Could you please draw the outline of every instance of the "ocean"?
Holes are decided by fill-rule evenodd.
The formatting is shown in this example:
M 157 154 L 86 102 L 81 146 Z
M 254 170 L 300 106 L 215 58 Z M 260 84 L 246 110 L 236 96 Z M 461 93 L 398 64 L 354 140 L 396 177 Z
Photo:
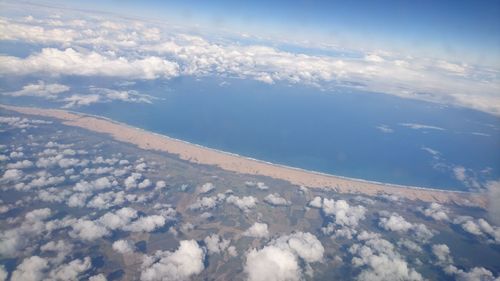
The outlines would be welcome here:
M 104 116 L 120 122 L 197 144 L 266 161 L 335 175 L 389 183 L 452 190 L 470 190 L 472 180 L 482 183 L 500 178 L 500 118 L 473 110 L 401 98 L 390 95 L 360 91 L 346 88 L 324 91 L 312 86 L 281 84 L 270 84 L 234 78 L 195 77 L 183 77 L 161 82 L 142 81 L 130 87 L 139 92 L 157 97 L 152 104 L 117 102 L 96 104 L 72 109 L 81 112 Z M 53 108 L 56 104 L 47 101 L 35 103 L 32 99 L 13 99 L 2 97 L 2 102 L 21 105 L 36 105 Z M 465 178 L 457 179 L 454 170 L 465 168 Z M 65 84 L 86 84 L 85 78 L 77 80 L 68 80 Z M 93 84 L 98 87 L 110 82 L 92 80 Z M 419 125 L 436 127 L 415 129 Z

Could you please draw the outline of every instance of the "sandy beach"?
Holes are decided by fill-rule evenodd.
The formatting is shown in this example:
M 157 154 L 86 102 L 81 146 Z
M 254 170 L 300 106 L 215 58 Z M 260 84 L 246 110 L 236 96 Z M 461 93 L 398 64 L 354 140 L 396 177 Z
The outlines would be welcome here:
M 341 193 L 373 195 L 388 194 L 412 200 L 420 200 L 426 202 L 451 203 L 462 205 L 474 205 L 482 207 L 486 206 L 486 197 L 482 194 L 439 190 L 419 187 L 405 186 L 373 182 L 330 175 L 274 164 L 244 157 L 204 147 L 150 132 L 113 121 L 105 118 L 55 109 L 46 109 L 0 105 L 1 108 L 25 114 L 49 117 L 59 119 L 63 124 L 82 128 L 96 132 L 108 134 L 118 141 L 134 144 L 143 149 L 162 151 L 177 155 L 182 159 L 196 164 L 215 165 L 225 170 L 240 173 L 270 177 L 287 181 L 295 185 L 301 185 L 312 188 L 329 188 Z

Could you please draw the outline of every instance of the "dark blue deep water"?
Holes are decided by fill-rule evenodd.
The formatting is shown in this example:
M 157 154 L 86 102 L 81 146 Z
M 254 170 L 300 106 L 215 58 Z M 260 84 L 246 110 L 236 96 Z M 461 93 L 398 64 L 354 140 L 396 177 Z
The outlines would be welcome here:
M 164 82 L 141 82 L 133 86 L 134 90 L 162 98 L 151 104 L 138 104 L 118 102 L 94 105 L 75 109 L 83 112 L 105 116 L 115 120 L 201 145 L 268 161 L 337 175 L 398 184 L 422 186 L 444 189 L 467 190 L 467 186 L 454 178 L 452 168 L 460 165 L 468 169 L 468 175 L 482 182 L 498 179 L 500 174 L 500 118 L 481 112 L 400 98 L 389 95 L 338 89 L 334 92 L 319 90 L 313 87 L 281 84 L 271 85 L 247 80 L 212 78 L 178 78 Z M 417 123 L 440 127 L 445 130 L 416 130 L 400 125 L 400 123 Z M 435 159 L 422 147 L 427 147 L 440 152 L 439 158 Z M 393 133 L 383 133 L 375 127 L 384 124 L 392 129 Z M 65 81 L 69 83 L 79 83 L 83 81 Z M 221 87 L 221 81 L 229 82 Z M 100 81 L 92 81 L 98 86 Z M 489 135 L 478 135 L 473 132 Z

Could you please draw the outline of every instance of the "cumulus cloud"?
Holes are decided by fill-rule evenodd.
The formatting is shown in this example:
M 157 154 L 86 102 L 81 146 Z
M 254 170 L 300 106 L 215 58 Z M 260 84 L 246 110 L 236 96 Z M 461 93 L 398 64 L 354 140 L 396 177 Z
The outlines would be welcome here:
M 240 197 L 232 195 L 231 195 L 227 197 L 226 202 L 230 203 L 234 205 L 244 212 L 248 212 L 251 209 L 255 207 L 257 202 L 258 202 L 257 198 L 256 198 L 252 196 L 246 196 Z
M 256 222 L 248 229 L 243 233 L 244 235 L 259 238 L 263 238 L 269 236 L 268 225 L 264 223 L 260 223 Z
M 287 206 L 291 204 L 291 202 L 286 199 L 282 197 L 277 193 L 274 193 L 267 195 L 264 199 L 265 202 L 271 205 L 276 206 Z
M 90 257 L 86 257 L 83 259 L 76 259 L 66 264 L 60 266 L 51 271 L 49 275 L 49 280 L 61 280 L 75 281 L 80 280 L 79 275 L 84 272 L 90 269 L 91 263 Z
M 11 279 L 14 280 L 19 280 L 34 281 L 43 280 L 47 273 L 46 272 L 49 266 L 48 261 L 45 259 L 38 256 L 32 256 L 32 257 L 24 259 L 17 267 L 12 274 Z
M 200 247 L 196 241 L 192 240 L 182 240 L 177 250 L 173 252 L 161 252 L 154 256 L 145 258 L 142 271 L 140 277 L 141 281 L 170 280 L 187 280 L 192 276 L 201 273 L 204 268 L 205 251 Z
M 492 221 L 498 226 L 500 226 L 500 180 L 498 181 L 490 181 L 486 184 L 488 195 L 487 197 L 488 201 L 488 215 L 491 221 Z
M 500 244 L 500 227 L 492 225 L 489 222 L 482 218 L 476 219 L 466 216 L 461 216 L 454 219 L 453 223 L 461 226 L 464 231 L 468 233 L 476 236 L 481 239 L 483 238 L 487 238 L 487 241 L 493 243 Z
M 379 234 L 363 231 L 357 236 L 357 240 L 361 243 L 355 243 L 349 248 L 349 252 L 353 255 L 352 261 L 353 267 L 359 267 L 362 269 L 360 273 L 357 277 L 357 280 L 370 281 L 401 280 L 413 280 L 418 281 L 424 279 L 418 272 L 411 268 L 401 255 L 396 251 L 394 245 L 385 239 L 380 238 Z
M 326 217 L 327 224 L 322 228 L 322 232 L 328 235 L 332 234 L 335 236 L 343 236 L 349 238 L 354 234 L 358 233 L 356 229 L 361 220 L 365 219 L 366 208 L 360 205 L 356 206 L 351 206 L 344 200 L 339 200 L 335 201 L 334 199 L 322 198 L 317 196 L 309 202 L 309 207 L 320 208 Z M 329 220 L 333 217 L 333 221 Z
M 208 182 L 204 184 L 199 188 L 199 192 L 203 194 L 205 193 L 209 193 L 211 191 L 215 189 L 215 185 L 212 183 Z
M 166 221 L 166 220 L 163 216 L 159 215 L 150 215 L 152 216 L 147 216 L 141 217 L 123 228 L 125 230 L 135 232 L 151 232 L 165 225 Z
M 212 235 L 206 237 L 203 241 L 204 241 L 209 254 L 217 254 L 222 253 L 227 249 L 228 249 L 230 242 L 230 240 L 224 239 L 220 237 L 220 236 L 216 234 L 212 234 Z
M 25 85 L 22 89 L 18 91 L 5 93 L 5 95 L 16 96 L 33 96 L 40 97 L 48 99 L 55 99 L 60 94 L 69 91 L 71 87 L 57 83 L 47 84 L 43 81 L 39 80 L 36 84 L 34 83 Z
M 125 78 L 148 79 L 154 79 L 162 77 L 168 78 L 178 75 L 178 64 L 153 56 L 133 60 L 122 57 L 108 57 L 93 51 L 85 53 L 79 52 L 72 48 L 61 50 L 53 48 L 44 48 L 39 53 L 31 55 L 25 58 L 21 58 L 4 55 L 0 56 L 0 74 L 19 75 L 26 75 L 36 73 L 44 73 L 52 75 L 103 76 Z
M 110 235 L 110 232 L 103 226 L 93 221 L 84 219 L 78 219 L 72 226 L 72 231 L 69 232 L 69 235 L 74 238 L 83 239 L 81 240 L 91 241 Z
M 438 221 L 447 221 L 449 220 L 448 213 L 447 215 L 448 210 L 443 206 L 437 203 L 432 203 L 426 208 L 419 208 L 419 211 L 424 215 Z
M 424 240 L 428 240 L 434 236 L 434 233 L 430 230 L 423 224 L 419 223 L 412 223 L 408 222 L 405 218 L 396 213 L 393 213 L 386 217 L 384 213 L 379 221 L 379 226 L 387 231 L 391 231 L 401 233 L 406 233 L 410 232 L 412 234 L 417 238 Z
M 317 262 L 321 262 L 323 258 L 324 249 L 320 241 L 313 235 L 309 233 L 298 232 L 296 233 L 282 236 L 272 241 L 260 250 L 256 249 L 251 249 L 247 252 L 244 270 L 248 277 L 248 280 L 256 281 L 263 280 L 301 280 L 303 271 L 300 265 L 300 261 L 304 262 L 308 268 L 310 263 Z
M 114 250 L 121 254 L 125 254 L 132 253 L 135 251 L 135 247 L 134 244 L 129 241 L 125 240 L 116 240 L 112 245 L 113 250 Z

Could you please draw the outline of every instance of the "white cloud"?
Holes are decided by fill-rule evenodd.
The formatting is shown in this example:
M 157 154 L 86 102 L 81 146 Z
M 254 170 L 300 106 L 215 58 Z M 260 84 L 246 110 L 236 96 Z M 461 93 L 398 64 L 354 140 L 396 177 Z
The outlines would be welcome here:
M 407 262 L 402 258 L 400 254 L 395 251 L 393 244 L 386 240 L 381 238 L 378 234 L 362 231 L 357 237 L 361 244 L 355 243 L 349 248 L 349 252 L 353 254 L 352 263 L 354 267 L 360 267 L 362 270 L 356 279 L 364 281 L 406 280 L 412 280 L 416 281 L 423 280 L 422 276 L 416 271 L 408 266 Z
M 253 249 L 248 252 L 246 257 L 246 261 L 244 269 L 247 275 L 249 281 L 287 281 L 300 280 L 301 274 L 301 270 L 298 264 L 297 257 L 290 251 L 281 249 L 275 246 L 267 246 L 260 250 Z
M 165 225 L 166 220 L 163 216 L 157 215 L 153 215 L 149 216 L 141 217 L 135 221 L 124 227 L 122 228 L 125 230 L 135 232 L 151 232 Z
M 23 260 L 17 267 L 15 271 L 12 273 L 11 280 L 35 281 L 43 280 L 46 275 L 46 271 L 49 266 L 47 260 L 38 256 L 33 256 Z
M 434 233 L 430 230 L 423 224 L 419 223 L 412 223 L 408 222 L 405 218 L 396 213 L 394 213 L 386 217 L 381 217 L 379 221 L 379 226 L 385 230 L 390 231 L 397 232 L 401 234 L 410 232 L 417 238 L 425 241 L 433 237 Z
M 417 130 L 435 130 L 442 131 L 446 129 L 437 126 L 421 124 L 417 123 L 400 123 L 399 125 L 412 129 Z
M 96 274 L 98 275 L 91 276 L 89 279 L 89 281 L 107 281 L 107 278 L 102 274 Z
M 76 259 L 67 264 L 62 265 L 51 271 L 49 275 L 49 280 L 62 280 L 75 281 L 80 280 L 79 275 L 84 272 L 91 268 L 91 262 L 90 257 L 86 257 L 82 260 Z
M 50 99 L 55 99 L 60 94 L 69 91 L 71 87 L 57 83 L 47 84 L 43 81 L 39 80 L 36 84 L 30 84 L 23 86 L 22 90 L 11 92 L 5 93 L 6 95 L 15 96 L 33 96 L 45 98 Z
M 266 246 L 260 250 L 252 249 L 247 252 L 244 270 L 248 276 L 248 280 L 254 281 L 265 280 L 302 280 L 302 270 L 299 264 L 299 259 L 306 263 L 306 268 L 310 268 L 309 263 L 322 261 L 324 252 L 324 248 L 318 239 L 313 235 L 309 233 L 297 232 L 297 233 L 282 236 L 272 241 Z
M 263 238 L 269 236 L 268 225 L 266 225 L 268 224 L 255 222 L 252 226 L 243 233 L 243 235 L 259 238 Z
M 141 281 L 170 280 L 177 281 L 189 279 L 191 276 L 196 275 L 202 272 L 204 268 L 205 251 L 199 246 L 197 242 L 193 240 L 182 240 L 177 250 L 173 252 L 166 252 L 160 253 L 160 257 L 147 257 L 143 265 L 143 269 L 140 276 Z
M 125 207 L 118 210 L 114 213 L 109 212 L 100 217 L 98 221 L 107 228 L 113 230 L 119 229 L 124 227 L 130 224 L 130 222 L 138 216 L 137 211 L 134 209 L 129 207 Z
M 264 199 L 265 202 L 271 205 L 278 206 L 287 206 L 291 204 L 291 202 L 286 199 L 282 197 L 277 193 L 274 193 L 267 195 Z
M 215 189 L 215 185 L 212 183 L 208 182 L 204 184 L 199 188 L 199 192 L 203 194 L 208 193 L 213 190 Z
M 40 53 L 30 55 L 26 58 L 21 58 L 4 55 L 0 56 L 0 74 L 19 75 L 26 75 L 34 73 L 45 73 L 49 75 L 68 75 L 91 76 L 103 76 L 125 78 L 145 79 L 168 78 L 178 75 L 178 64 L 157 57 L 151 56 L 140 59 L 131 60 L 124 57 L 108 57 L 93 51 L 85 53 L 82 53 L 71 48 L 63 50 L 52 48 L 43 48 Z
M 448 213 L 447 215 L 448 210 L 443 206 L 435 202 L 430 204 L 428 208 L 420 208 L 419 210 L 426 216 L 438 221 L 447 221 L 449 220 Z
M 257 198 L 256 198 L 252 196 L 246 196 L 240 197 L 232 195 L 231 195 L 227 197 L 226 202 L 230 203 L 234 205 L 244 212 L 248 212 L 251 209 L 255 207 L 257 202 L 258 202 Z
M 394 131 L 393 129 L 386 125 L 380 125 L 375 128 L 384 133 L 393 133 Z
M 216 234 L 211 234 L 213 235 L 207 236 L 204 240 L 205 244 L 209 254 L 217 254 L 222 253 L 229 247 L 230 241 L 231 240 L 223 239 L 218 235 Z
M 135 247 L 130 241 L 124 240 L 116 240 L 112 245 L 113 250 L 114 250 L 121 254 L 125 254 L 132 253 L 135 251 Z
M 70 231 L 69 235 L 74 238 L 77 238 L 88 241 L 92 241 L 109 235 L 111 233 L 105 227 L 93 221 L 84 219 L 78 219 L 72 226 L 72 231 Z

